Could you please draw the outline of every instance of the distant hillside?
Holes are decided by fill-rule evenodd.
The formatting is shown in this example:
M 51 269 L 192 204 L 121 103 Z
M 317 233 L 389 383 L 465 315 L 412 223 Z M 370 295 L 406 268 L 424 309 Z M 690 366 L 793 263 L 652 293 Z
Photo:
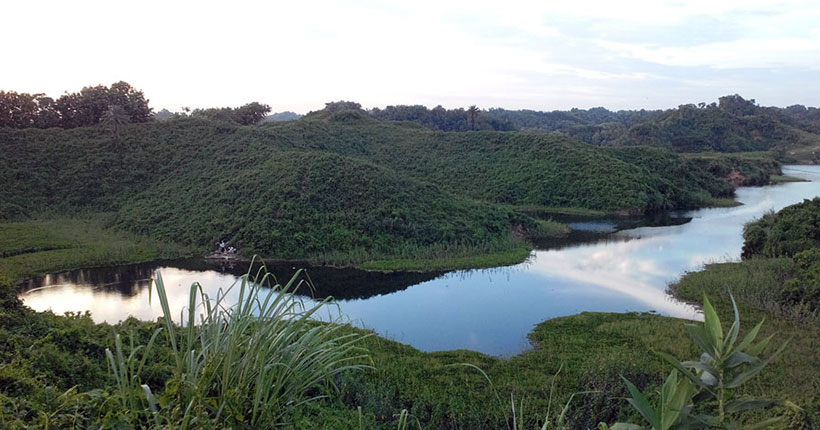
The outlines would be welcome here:
M 493 108 L 479 111 L 473 123 L 466 109 L 445 109 L 439 106 L 430 110 L 423 106 L 389 106 L 384 109 L 372 109 L 369 114 L 378 119 L 415 122 L 428 128 L 449 131 L 489 130 L 502 131 L 520 130 L 557 131 L 594 145 L 609 146 L 641 145 L 660 146 L 679 152 L 728 152 L 771 151 L 784 161 L 811 163 L 820 162 L 820 109 L 797 105 L 784 108 L 758 106 L 754 100 L 747 100 L 737 95 L 720 97 L 718 103 L 684 104 L 675 109 L 661 110 L 611 111 L 601 107 L 547 112 Z
M 560 134 L 484 132 L 450 133 L 431 131 L 417 125 L 377 120 L 362 110 L 339 109 L 315 112 L 297 121 L 251 126 L 194 118 L 121 126 L 119 141 L 106 126 L 71 129 L 0 129 L 0 219 L 83 212 L 113 212 L 116 225 L 158 238 L 207 247 L 221 237 L 229 238 L 244 251 L 294 259 L 326 254 L 331 262 L 341 253 L 361 261 L 378 256 L 419 257 L 432 248 L 449 255 L 464 249 L 498 250 L 516 246 L 512 233 L 535 228 L 534 221 L 517 211 L 517 207 L 575 207 L 634 213 L 661 209 L 694 207 L 710 204 L 714 198 L 732 195 L 732 185 L 689 160 L 669 152 L 650 148 L 601 149 Z
M 280 122 L 291 121 L 296 120 L 302 117 L 304 115 L 299 114 L 289 111 L 280 112 L 274 113 L 265 117 L 262 121 L 265 122 Z

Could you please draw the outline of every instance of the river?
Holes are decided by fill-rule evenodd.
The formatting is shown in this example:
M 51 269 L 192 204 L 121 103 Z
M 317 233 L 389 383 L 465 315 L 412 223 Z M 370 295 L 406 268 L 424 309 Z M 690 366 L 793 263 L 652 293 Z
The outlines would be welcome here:
M 681 318 L 699 319 L 697 310 L 673 299 L 666 292 L 667 285 L 688 271 L 700 269 L 705 263 L 739 260 L 742 244 L 742 226 L 770 210 L 775 210 L 820 195 L 820 166 L 786 166 L 783 173 L 811 181 L 737 189 L 737 199 L 744 205 L 732 208 L 711 208 L 672 214 L 675 225 L 631 228 L 612 233 L 591 242 L 535 250 L 525 263 L 501 268 L 449 272 L 381 274 L 350 269 L 306 267 L 316 287 L 313 297 L 334 296 L 345 319 L 360 327 L 371 329 L 380 335 L 428 351 L 468 349 L 498 356 L 512 356 L 530 347 L 527 335 L 536 324 L 551 318 L 585 312 L 653 312 Z M 50 309 L 56 313 L 90 310 L 95 321 L 117 322 L 129 315 L 151 321 L 161 314 L 157 300 L 149 305 L 148 280 L 161 270 L 175 316 L 186 303 L 190 284 L 198 280 L 212 296 L 218 289 L 230 286 L 247 268 L 195 260 L 158 262 L 71 271 L 43 276 L 21 284 L 21 296 L 25 304 L 38 311 Z M 616 229 L 616 221 L 599 221 L 573 224 L 578 231 Z M 292 264 L 270 266 L 280 280 L 287 280 L 297 269 Z M 336 317 L 336 307 L 328 308 L 327 319 Z

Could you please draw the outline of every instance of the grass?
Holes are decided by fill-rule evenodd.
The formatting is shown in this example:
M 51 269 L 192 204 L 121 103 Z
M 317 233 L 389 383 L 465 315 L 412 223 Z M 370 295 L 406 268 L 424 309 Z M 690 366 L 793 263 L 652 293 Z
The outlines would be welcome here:
M 528 246 L 520 246 L 512 249 L 470 256 L 452 256 L 428 259 L 420 258 L 405 258 L 372 260 L 357 264 L 357 267 L 367 270 L 382 271 L 429 271 L 489 268 L 512 265 L 524 262 L 530 255 L 532 249 Z
M 743 329 L 748 330 L 759 320 L 765 318 L 766 322 L 762 336 L 777 333 L 778 339 L 790 339 L 789 345 L 781 357 L 768 366 L 766 371 L 750 387 L 750 395 L 789 399 L 804 408 L 808 416 L 816 425 L 820 425 L 820 349 L 820 323 L 815 319 L 806 319 L 804 314 L 796 312 L 796 309 L 779 305 L 777 296 L 785 281 L 794 275 L 795 267 L 791 259 L 777 258 L 773 259 L 754 259 L 737 263 L 727 263 L 708 265 L 705 270 L 688 274 L 670 288 L 674 294 L 682 299 L 693 302 L 706 293 L 712 299 L 721 318 L 731 318 L 731 305 L 726 291 L 731 291 L 737 300 L 744 319 Z
M 805 179 L 786 175 L 771 175 L 769 180 L 773 183 L 779 183 L 800 182 L 809 182 Z
M 722 208 L 736 207 L 744 204 L 732 198 L 722 198 L 712 197 L 708 202 L 707 207 L 715 207 L 719 208 L 724 207 Z
M 146 261 L 162 258 L 172 258 L 191 254 L 191 250 L 172 243 L 162 242 L 139 235 L 107 227 L 107 216 L 97 215 L 89 218 L 64 218 L 18 222 L 0 223 L 0 253 L 5 256 L 0 259 L 0 285 L 10 285 L 22 279 L 45 273 L 75 268 Z
M 268 274 L 262 269 L 255 273 L 249 272 L 226 291 L 220 290 L 214 298 L 206 295 L 198 284 L 191 285 L 188 306 L 177 321 L 170 311 L 165 288 L 160 274 L 156 280 L 157 295 L 163 311 L 162 326 L 154 333 L 164 332 L 173 357 L 170 377 L 165 384 L 163 395 L 167 396 L 164 403 L 153 402 L 150 387 L 143 386 L 147 407 L 141 408 L 146 417 L 135 417 L 132 424 L 154 421 L 158 428 L 174 427 L 189 428 L 212 427 L 248 428 L 275 427 L 284 423 L 289 412 L 303 404 L 318 399 L 318 394 L 331 385 L 334 376 L 346 371 L 362 370 L 366 351 L 357 346 L 365 336 L 354 333 L 342 333 L 344 326 L 338 323 L 316 323 L 311 318 L 328 304 L 327 300 L 308 307 L 295 293 L 302 283 L 299 272 L 285 285 L 273 284 Z M 141 384 L 140 375 L 134 374 L 132 380 L 118 385 L 122 399 L 133 398 L 135 390 L 128 386 Z M 114 365 L 124 357 L 118 342 L 117 358 L 107 349 L 113 372 L 127 367 Z M 163 357 L 150 350 L 150 341 L 144 353 L 149 359 L 157 360 Z M 231 303 L 229 289 L 238 289 L 238 302 Z
M 601 217 L 613 214 L 613 212 L 575 207 L 559 207 L 537 206 L 515 206 L 514 209 L 529 215 L 541 218 L 547 218 L 553 215 L 573 216 L 582 217 Z

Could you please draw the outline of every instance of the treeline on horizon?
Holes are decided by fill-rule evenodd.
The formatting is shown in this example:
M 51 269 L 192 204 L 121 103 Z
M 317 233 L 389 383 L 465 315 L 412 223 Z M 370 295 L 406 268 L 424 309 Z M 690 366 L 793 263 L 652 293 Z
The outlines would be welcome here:
M 820 141 L 820 108 L 795 105 L 784 108 L 759 106 L 754 99 L 746 99 L 736 94 L 720 97 L 717 103 L 684 104 L 675 109 L 661 110 L 627 110 L 611 111 L 602 107 L 561 111 L 510 110 L 501 108 L 492 108 L 471 113 L 475 109 L 446 109 L 440 106 L 430 109 L 420 105 L 402 105 L 370 109 L 369 113 L 377 119 L 414 122 L 431 129 L 446 131 L 465 131 L 474 130 L 562 132 L 589 144 L 614 146 L 633 145 L 662 146 L 680 152 L 724 152 L 765 151 L 790 142 L 816 144 Z
M 141 123 L 159 119 L 165 119 L 191 117 L 233 122 L 243 125 L 258 124 L 271 110 L 270 106 L 256 102 L 252 102 L 236 108 L 226 107 L 218 108 L 196 109 L 183 108 L 182 112 L 172 113 L 166 110 L 155 114 L 143 92 L 134 88 L 126 82 L 120 80 L 109 87 L 104 85 L 88 86 L 77 92 L 71 93 L 67 92 L 55 99 L 42 93 L 31 94 L 0 90 L 0 127 L 23 128 L 40 128 L 44 129 L 58 127 L 67 129 L 85 126 L 92 126 L 105 122 L 111 111 L 123 117 L 121 121 L 133 123 Z
M 717 103 L 683 104 L 674 109 L 660 110 L 623 110 L 613 111 L 600 106 L 587 109 L 574 108 L 564 111 L 513 110 L 497 107 L 482 110 L 475 105 L 450 109 L 438 105 L 432 108 L 421 105 L 389 105 L 384 108 L 374 107 L 366 111 L 373 119 L 414 122 L 431 129 L 446 131 L 471 131 L 478 130 L 511 131 L 522 130 L 561 131 L 588 143 L 603 144 L 618 141 L 625 134 L 630 134 L 633 140 L 653 133 L 641 124 L 669 122 L 677 117 L 683 127 L 704 121 L 695 117 L 711 116 L 718 120 L 726 120 L 720 115 L 739 117 L 763 116 L 812 133 L 820 133 L 820 109 L 796 104 L 785 108 L 759 106 L 754 99 L 745 99 L 737 94 L 720 97 Z M 155 113 L 143 93 L 121 80 L 108 87 L 103 85 L 87 86 L 78 92 L 66 93 L 55 99 L 40 93 L 31 94 L 12 91 L 0 91 L 0 127 L 25 128 L 75 127 L 99 124 L 106 110 L 113 106 L 121 106 L 130 118 L 131 123 L 196 117 L 235 122 L 244 125 L 257 124 L 263 120 L 282 121 L 298 119 L 303 116 L 289 111 L 270 115 L 270 106 L 257 102 L 251 102 L 236 108 L 227 107 L 200 109 L 182 108 L 178 113 L 164 109 Z M 327 102 L 324 110 L 363 110 L 361 104 L 350 101 Z

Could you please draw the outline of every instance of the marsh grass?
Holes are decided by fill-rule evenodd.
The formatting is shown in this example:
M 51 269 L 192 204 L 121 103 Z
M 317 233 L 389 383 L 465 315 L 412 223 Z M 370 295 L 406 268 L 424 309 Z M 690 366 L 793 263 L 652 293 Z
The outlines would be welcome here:
M 498 239 L 475 242 L 458 241 L 454 242 L 435 243 L 424 246 L 412 244 L 405 244 L 388 250 L 372 251 L 361 249 L 345 252 L 331 252 L 313 256 L 309 261 L 313 264 L 323 264 L 353 266 L 368 270 L 387 271 L 427 271 L 475 268 L 486 268 L 516 264 L 525 261 L 530 254 L 531 244 L 511 234 Z
M 161 324 L 145 347 L 132 345 L 127 356 L 118 335 L 114 351 L 106 351 L 123 408 L 137 413 L 128 419 L 157 427 L 194 428 L 272 428 L 285 422 L 290 411 L 306 403 L 322 398 L 327 389 L 332 388 L 334 376 L 346 371 L 363 369 L 367 353 L 358 345 L 366 335 L 350 332 L 340 323 L 318 323 L 312 318 L 333 300 L 329 299 L 308 306 L 295 293 L 305 282 L 299 271 L 284 285 L 278 284 L 263 266 L 254 273 L 250 271 L 229 288 L 210 297 L 197 282 L 190 286 L 187 307 L 181 311 L 177 322 L 171 312 L 166 287 L 159 272 L 155 281 L 156 294 L 163 312 Z M 155 395 L 149 386 L 140 382 L 140 370 L 147 359 L 152 359 L 152 347 L 158 334 L 163 332 L 171 354 L 171 375 L 160 395 Z M 234 291 L 239 298 L 232 304 Z M 137 352 L 143 357 L 137 362 Z
M 146 261 L 161 258 L 172 258 L 192 254 L 192 250 L 173 243 L 163 242 L 132 233 L 113 229 L 104 213 L 84 218 L 62 218 L 16 222 L 0 223 L 0 285 L 10 285 L 25 278 L 53 271 L 112 264 Z

